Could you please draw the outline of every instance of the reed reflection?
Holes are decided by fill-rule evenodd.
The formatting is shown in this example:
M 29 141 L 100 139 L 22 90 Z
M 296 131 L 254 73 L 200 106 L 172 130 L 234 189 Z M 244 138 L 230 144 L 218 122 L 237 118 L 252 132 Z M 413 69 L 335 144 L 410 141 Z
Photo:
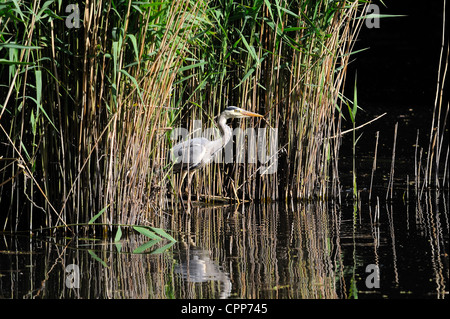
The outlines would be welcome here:
M 190 282 L 198 282 L 209 278 L 224 283 L 224 290 L 231 289 L 227 296 L 243 298 L 336 298 L 335 283 L 335 275 L 332 257 L 331 233 L 328 228 L 330 222 L 326 203 L 314 203 L 282 207 L 278 204 L 248 205 L 236 207 L 197 209 L 184 225 L 184 229 L 192 230 L 185 236 L 194 240 L 200 249 L 191 249 L 181 255 L 181 264 L 175 269 L 187 279 L 190 273 Z M 203 291 L 203 297 L 215 295 L 212 289 L 209 293 Z M 191 291 L 187 295 L 195 298 Z M 222 289 L 221 298 L 225 295 Z M 183 291 L 180 296 L 186 296 Z
M 158 227 L 171 230 L 177 242 L 168 249 L 165 241 L 149 246 L 150 239 L 137 232 L 125 231 L 120 241 L 115 241 L 113 237 L 99 238 L 71 238 L 36 235 L 19 237 L 3 234 L 0 243 L 0 298 L 79 298 L 168 299 L 235 298 L 252 299 L 265 298 L 320 299 L 395 296 L 430 296 L 445 299 L 448 289 L 448 206 L 445 200 L 437 202 L 431 194 L 419 202 L 392 204 L 377 199 L 374 203 L 340 205 L 322 201 L 302 203 L 271 203 L 234 206 L 194 207 L 191 214 L 166 214 Z M 372 290 L 365 287 L 366 267 L 369 263 L 379 266 L 381 288 Z M 75 264 L 80 272 L 80 289 L 67 287 L 65 267 Z

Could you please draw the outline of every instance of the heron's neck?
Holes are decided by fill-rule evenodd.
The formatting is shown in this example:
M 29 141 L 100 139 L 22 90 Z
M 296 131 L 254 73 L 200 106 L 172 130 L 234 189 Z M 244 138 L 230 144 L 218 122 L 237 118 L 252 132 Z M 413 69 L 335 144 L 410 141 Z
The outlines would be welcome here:
M 221 137 L 218 139 L 212 142 L 212 150 L 212 154 L 216 153 L 216 152 L 225 147 L 225 146 L 230 140 L 232 136 L 232 131 L 230 127 L 226 125 L 227 118 L 226 117 L 221 115 L 219 118 L 218 122 L 219 128 L 221 132 Z

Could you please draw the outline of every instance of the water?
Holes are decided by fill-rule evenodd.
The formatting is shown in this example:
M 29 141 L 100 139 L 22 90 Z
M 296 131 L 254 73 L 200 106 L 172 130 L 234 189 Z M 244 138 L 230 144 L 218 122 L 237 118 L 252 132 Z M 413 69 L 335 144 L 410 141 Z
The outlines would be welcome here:
M 53 237 L 38 233 L 34 237 L 2 234 L 0 244 L 0 298 L 156 298 L 160 299 L 213 298 L 314 298 L 448 298 L 448 235 L 449 231 L 447 194 L 436 204 L 434 194 L 430 194 L 422 203 L 397 201 L 392 204 L 383 200 L 367 202 L 367 194 L 362 193 L 360 203 L 355 206 L 352 200 L 342 199 L 341 205 L 331 202 L 251 204 L 247 205 L 195 208 L 190 216 L 168 217 L 172 224 L 172 234 L 178 241 L 170 247 L 168 240 L 163 240 L 142 253 L 132 253 L 151 240 L 132 229 L 123 229 L 122 241 L 115 243 L 113 237 L 105 239 Z M 379 272 L 379 287 L 372 287 L 365 282 L 374 271 L 365 271 L 369 265 L 377 265 Z M 75 274 L 66 271 L 75 268 Z

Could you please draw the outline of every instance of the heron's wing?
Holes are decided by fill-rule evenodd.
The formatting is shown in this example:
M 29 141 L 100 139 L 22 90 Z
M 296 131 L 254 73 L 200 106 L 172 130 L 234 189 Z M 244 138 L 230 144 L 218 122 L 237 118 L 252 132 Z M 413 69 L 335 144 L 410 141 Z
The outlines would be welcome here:
M 205 138 L 194 138 L 178 144 L 174 146 L 171 150 L 171 159 L 174 163 L 174 170 L 180 170 L 184 168 L 188 168 L 192 169 L 200 165 L 205 156 L 208 154 L 208 150 L 207 146 L 210 141 Z

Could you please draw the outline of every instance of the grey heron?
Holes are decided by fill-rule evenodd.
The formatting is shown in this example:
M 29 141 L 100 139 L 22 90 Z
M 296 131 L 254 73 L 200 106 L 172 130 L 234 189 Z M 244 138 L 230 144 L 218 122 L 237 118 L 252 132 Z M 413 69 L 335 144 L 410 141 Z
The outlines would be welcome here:
M 211 141 L 206 138 L 193 138 L 177 144 L 171 149 L 171 158 L 174 164 L 172 170 L 176 173 L 182 172 L 178 191 L 181 196 L 181 186 L 187 174 L 188 176 L 188 183 L 189 195 L 190 193 L 190 187 L 193 175 L 197 170 L 211 162 L 217 152 L 224 148 L 225 146 L 230 140 L 232 136 L 232 130 L 226 123 L 228 119 L 236 118 L 257 117 L 263 118 L 263 116 L 259 114 L 247 111 L 241 108 L 234 106 L 229 106 L 219 115 L 218 125 L 221 132 L 221 137 Z

